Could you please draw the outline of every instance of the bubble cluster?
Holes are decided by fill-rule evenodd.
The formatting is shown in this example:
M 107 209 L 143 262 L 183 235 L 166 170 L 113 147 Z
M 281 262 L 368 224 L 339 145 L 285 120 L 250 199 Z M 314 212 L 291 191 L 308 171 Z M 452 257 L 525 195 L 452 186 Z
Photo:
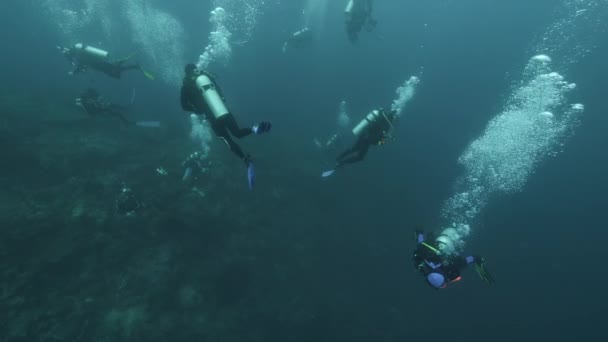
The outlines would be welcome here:
M 556 56 L 560 56 L 560 61 L 562 69 L 567 67 L 571 64 L 578 62 L 592 51 L 598 38 L 604 36 L 608 30 L 608 23 L 605 19 L 608 15 L 608 1 L 604 0 L 563 0 L 556 6 L 557 8 L 555 15 L 557 19 L 542 35 L 538 37 L 533 53 L 540 53 Z
M 68 44 L 70 44 L 79 39 L 82 31 L 95 24 L 100 24 L 107 39 L 111 37 L 112 26 L 112 16 L 109 9 L 110 0 L 39 0 L 41 8 L 45 10 L 47 18 L 49 18 L 52 23 L 56 25 L 59 31 L 65 38 Z
M 232 33 L 233 39 L 236 41 L 233 43 L 244 44 L 250 41 L 257 25 L 259 18 L 263 13 L 263 9 L 266 4 L 264 0 L 213 0 L 213 8 L 223 8 L 227 16 L 224 24 L 227 30 Z
M 413 97 L 415 95 L 416 87 L 420 81 L 419 77 L 412 76 L 401 86 L 396 90 L 397 98 L 393 102 L 391 109 L 397 111 L 397 115 L 401 116 L 404 109 L 407 104 Z
M 448 228 L 454 229 L 458 234 L 452 244 L 444 243 L 447 252 L 455 252 L 463 243 L 463 239 L 470 231 L 469 227 L 486 205 L 491 196 L 502 193 L 507 194 L 521 191 L 527 180 L 539 163 L 558 152 L 563 141 L 572 131 L 579 121 L 579 115 L 583 110 L 583 106 L 579 104 L 572 105 L 567 102 L 566 95 L 575 88 L 574 84 L 566 82 L 563 76 L 551 70 L 549 56 L 538 55 L 532 58 L 526 67 L 526 74 L 530 77 L 513 91 L 503 111 L 490 121 L 482 135 L 471 143 L 459 159 L 459 163 L 464 167 L 465 173 L 458 185 L 459 191 L 446 201 L 442 211 L 443 217 L 448 221 Z
M 51 20 L 52 23 L 56 24 L 59 30 L 69 41 L 69 43 L 73 43 L 73 41 L 76 37 L 77 33 L 92 22 L 92 17 L 83 4 L 76 5 L 74 2 L 66 0 L 41 0 L 41 7 L 45 10 L 47 18 Z
M 231 57 L 232 53 L 232 48 L 230 44 L 231 32 L 226 28 L 227 13 L 223 8 L 219 7 L 210 12 L 210 21 L 214 27 L 214 29 L 209 36 L 209 42 L 204 51 L 199 57 L 197 64 L 198 69 L 206 69 L 212 62 L 216 61 L 225 65 Z
M 210 144 L 212 140 L 213 136 L 210 129 L 209 125 L 205 120 L 201 120 L 198 115 L 194 114 L 190 114 L 191 124 L 191 128 L 190 137 L 195 143 L 199 144 L 203 158 L 207 157 L 210 150 Z
M 125 0 L 126 11 L 126 15 L 131 27 L 134 42 L 141 47 L 153 64 L 153 69 L 163 80 L 172 85 L 179 85 L 182 77 L 183 64 L 185 64 L 184 47 L 184 30 L 178 20 L 169 14 L 159 9 L 152 6 L 145 0 Z
M 347 108 L 346 107 L 347 105 L 345 100 L 344 100 L 340 102 L 337 121 L 339 129 L 346 129 L 350 124 L 350 118 L 347 112 Z

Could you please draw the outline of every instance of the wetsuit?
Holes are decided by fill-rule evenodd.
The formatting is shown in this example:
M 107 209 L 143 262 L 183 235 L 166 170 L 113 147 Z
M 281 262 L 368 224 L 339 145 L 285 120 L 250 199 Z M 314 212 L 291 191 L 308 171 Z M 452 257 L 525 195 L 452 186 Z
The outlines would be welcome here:
M 289 47 L 300 48 L 304 47 L 310 44 L 312 40 L 312 31 L 308 28 L 304 28 L 292 34 L 292 36 L 284 43 L 283 48 L 284 53 Z
M 372 0 L 354 0 L 354 7 L 352 10 L 352 12 L 346 21 L 346 29 L 350 42 L 355 43 L 358 39 L 358 35 L 365 25 L 369 32 L 376 26 L 376 22 L 371 16 L 373 6 L 372 5 Z
M 461 271 L 468 265 L 480 261 L 481 258 L 472 256 L 462 257 L 464 256 L 451 256 L 447 258 L 443 258 L 438 252 L 438 247 L 431 242 L 426 240 L 424 234 L 420 233 L 417 233 L 417 247 L 413 254 L 413 260 L 414 266 L 426 279 L 429 274 L 434 273 L 438 273 L 444 276 L 445 280 L 443 287 L 447 286 L 448 283 L 459 281 L 461 278 Z M 431 235 L 428 240 L 435 240 Z
M 133 123 L 126 118 L 123 113 L 126 109 L 125 107 L 110 103 L 102 97 L 94 89 L 90 89 L 81 94 L 81 95 L 77 100 L 77 104 L 81 106 L 90 116 L 108 116 L 115 117 L 121 120 L 121 122 L 128 125 Z
M 120 79 L 123 72 L 129 70 L 141 70 L 140 65 L 136 63 L 125 65 L 129 58 L 115 61 L 110 61 L 103 59 L 91 58 L 84 54 L 74 48 L 65 50 L 64 54 L 71 62 L 75 67 L 71 74 L 83 73 L 89 68 L 99 71 L 113 78 Z
M 371 145 L 380 145 L 384 140 L 387 132 L 391 130 L 391 124 L 384 118 L 380 117 L 367 128 L 357 139 L 354 145 L 340 154 L 337 158 L 337 167 L 362 161 L 365 157 Z
M 196 84 L 196 79 L 199 75 L 191 76 L 187 76 L 184 78 L 181 90 L 181 105 L 183 110 L 205 116 L 211 127 L 217 136 L 221 138 L 229 147 L 232 152 L 247 163 L 249 158 L 242 150 L 240 146 L 234 141 L 232 137 L 241 138 L 249 135 L 253 133 L 252 128 L 240 128 L 231 112 L 216 119 Z M 221 90 L 215 82 L 210 74 L 206 73 L 204 74 L 211 79 L 215 85 L 216 89 L 224 102 L 225 100 Z

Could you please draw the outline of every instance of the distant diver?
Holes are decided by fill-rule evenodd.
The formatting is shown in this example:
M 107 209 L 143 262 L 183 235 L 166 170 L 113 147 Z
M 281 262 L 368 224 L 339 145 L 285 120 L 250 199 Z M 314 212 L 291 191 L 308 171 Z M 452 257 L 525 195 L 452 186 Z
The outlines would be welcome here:
M 377 21 L 372 17 L 373 5 L 372 0 L 349 0 L 345 9 L 345 25 L 347 34 L 350 42 L 354 44 L 358 41 L 359 34 L 364 27 L 369 33 L 376 27 Z
M 439 289 L 446 288 L 450 283 L 454 283 L 461 280 L 461 271 L 471 264 L 474 264 L 478 274 L 485 283 L 491 286 L 495 284 L 495 280 L 487 270 L 484 258 L 480 256 L 443 255 L 439 247 L 441 236 L 436 239 L 430 234 L 427 237 L 422 231 L 416 231 L 415 235 L 417 246 L 413 254 L 413 261 L 415 269 L 420 272 L 430 286 L 435 289 Z
M 244 153 L 238 144 L 233 140 L 232 136 L 239 138 L 245 137 L 253 133 L 257 135 L 269 132 L 272 126 L 270 122 L 264 121 L 247 128 L 239 128 L 233 114 L 226 108 L 225 99 L 221 90 L 215 81 L 212 75 L 205 71 L 199 69 L 193 64 L 188 64 L 185 68 L 185 75 L 181 89 L 181 105 L 183 110 L 189 112 L 204 116 L 217 136 L 221 138 L 229 147 L 232 152 L 244 162 L 247 168 L 249 187 L 252 188 L 255 178 L 255 174 L 252 160 L 250 155 Z
M 284 54 L 288 49 L 293 48 L 300 48 L 305 47 L 311 44 L 312 40 L 312 30 L 307 27 L 295 32 L 287 39 L 283 45 L 282 50 Z
M 142 208 L 142 204 L 135 196 L 131 188 L 123 184 L 120 192 L 117 197 L 115 201 L 115 207 L 118 214 L 129 217 L 136 216 L 138 212 L 138 210 Z
M 373 145 L 379 146 L 385 144 L 387 140 L 393 138 L 394 123 L 395 123 L 397 116 L 396 110 L 389 111 L 389 110 L 380 108 L 372 111 L 352 129 L 352 133 L 358 138 L 353 146 L 341 153 L 336 159 L 335 168 L 322 173 L 322 177 L 326 177 L 331 176 L 337 169 L 346 165 L 362 161 L 365 157 L 369 149 Z
M 124 125 L 130 125 L 135 124 L 126 118 L 124 114 L 127 109 L 126 107 L 112 103 L 103 97 L 93 88 L 88 88 L 75 99 L 75 104 L 83 109 L 88 114 L 92 117 L 117 117 Z
M 140 70 L 148 79 L 154 79 L 153 75 L 143 69 L 138 63 L 126 64 L 133 56 L 117 60 L 111 60 L 107 51 L 81 43 L 77 43 L 72 48 L 62 47 L 57 47 L 61 52 L 71 63 L 76 68 L 68 73 L 72 75 L 86 72 L 89 69 L 96 70 L 116 79 L 120 79 L 124 71 L 133 70 Z
M 190 154 L 182 164 L 184 171 L 182 181 L 188 183 L 192 182 L 197 179 L 198 176 L 204 173 L 207 169 L 206 163 L 207 159 L 205 155 L 201 152 L 195 152 Z

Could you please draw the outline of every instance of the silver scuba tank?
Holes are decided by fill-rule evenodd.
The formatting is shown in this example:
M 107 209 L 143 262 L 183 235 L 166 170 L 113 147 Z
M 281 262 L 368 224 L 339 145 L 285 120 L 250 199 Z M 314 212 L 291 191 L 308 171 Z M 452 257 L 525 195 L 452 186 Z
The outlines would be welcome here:
M 380 112 L 377 110 L 373 110 L 362 120 L 352 129 L 352 133 L 356 136 L 360 136 L 364 131 L 366 131 L 370 124 L 376 121 L 380 116 Z
M 202 95 L 205 101 L 211 110 L 214 117 L 218 119 L 230 113 L 223 101 L 215 86 L 214 82 L 207 76 L 208 75 L 203 74 L 197 77 L 196 82 L 197 87 L 201 90 Z
M 98 59 L 105 59 L 107 58 L 109 53 L 107 51 L 80 43 L 74 44 L 74 48 L 82 53 L 88 57 Z
M 349 0 L 345 9 L 345 14 L 348 15 L 352 15 L 353 10 L 354 6 L 354 0 Z

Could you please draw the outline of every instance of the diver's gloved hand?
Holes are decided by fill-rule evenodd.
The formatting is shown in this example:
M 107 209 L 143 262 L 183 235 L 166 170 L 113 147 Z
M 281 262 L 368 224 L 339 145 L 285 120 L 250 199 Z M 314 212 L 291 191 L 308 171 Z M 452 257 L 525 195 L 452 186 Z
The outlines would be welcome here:
M 486 267 L 486 264 L 484 258 L 480 256 L 474 256 L 475 260 L 475 267 L 478 274 L 483 281 L 487 284 L 491 286 L 495 285 L 495 281 L 494 278 L 489 272 Z
M 270 131 L 272 124 L 269 122 L 263 121 L 253 126 L 252 129 L 253 133 L 258 134 L 262 134 Z
M 421 243 L 425 241 L 425 238 L 423 230 L 417 229 L 415 231 L 415 238 L 417 242 L 417 243 Z

